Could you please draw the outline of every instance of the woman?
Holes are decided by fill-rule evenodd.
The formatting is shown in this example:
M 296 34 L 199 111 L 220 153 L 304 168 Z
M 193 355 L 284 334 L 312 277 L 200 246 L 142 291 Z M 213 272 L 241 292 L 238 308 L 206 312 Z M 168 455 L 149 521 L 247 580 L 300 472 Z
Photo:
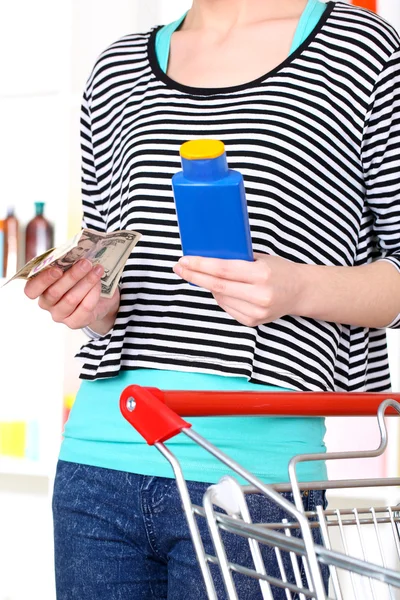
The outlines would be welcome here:
M 341 2 L 324 5 L 315 0 L 194 0 L 191 10 L 178 23 L 143 34 L 126 36 L 108 48 L 97 61 L 84 94 L 82 125 L 84 226 L 101 231 L 136 229 L 143 236 L 125 267 L 120 290 L 109 300 L 99 299 L 101 270 L 83 259 L 64 275 L 54 268 L 27 283 L 26 292 L 57 320 L 72 328 L 87 327 L 93 338 L 77 355 L 83 360 L 81 388 L 66 428 L 54 491 L 56 571 L 58 599 L 205 598 L 205 594 L 169 467 L 153 448 L 148 448 L 118 413 L 119 392 L 130 383 L 176 389 L 389 390 L 389 376 L 384 328 L 400 326 L 400 187 L 399 183 L 400 99 L 399 37 L 389 25 L 374 14 Z M 219 138 L 225 143 L 230 167 L 243 172 L 256 259 L 254 263 L 182 257 L 170 177 L 180 169 L 178 150 L 183 141 L 196 138 Z M 294 453 L 323 451 L 324 424 L 322 419 L 218 418 L 192 420 L 196 429 L 267 483 L 287 479 L 287 462 Z M 171 443 L 183 466 L 194 502 L 199 502 L 208 484 L 218 479 L 226 470 L 179 436 Z M 257 497 L 249 502 L 255 521 L 284 518 Z M 256 583 L 238 578 L 238 597 L 260 598 Z M 324 465 L 313 464 L 300 473 L 303 480 L 324 478 Z M 232 541 L 227 553 L 243 561 L 243 546 Z M 303 496 L 307 508 L 324 501 L 311 492 Z M 218 598 L 224 598 L 221 581 L 217 578 Z M 274 590 L 276 600 L 285 597 L 282 591 Z

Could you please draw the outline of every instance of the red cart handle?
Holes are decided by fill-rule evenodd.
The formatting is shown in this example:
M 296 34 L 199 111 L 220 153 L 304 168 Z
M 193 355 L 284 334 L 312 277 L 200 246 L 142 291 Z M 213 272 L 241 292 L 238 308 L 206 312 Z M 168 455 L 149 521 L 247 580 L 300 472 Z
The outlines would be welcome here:
M 193 391 L 164 391 L 154 388 L 146 388 L 154 394 L 176 413 L 182 416 L 255 416 L 259 415 L 290 416 L 376 416 L 380 403 L 387 399 L 392 399 L 400 402 L 400 393 L 328 392 L 277 392 L 273 391 L 263 392 Z M 390 408 L 386 414 L 397 415 L 396 411 Z
M 120 409 L 122 414 L 125 418 L 142 436 L 150 446 L 157 443 L 161 443 L 173 437 L 186 428 L 192 427 L 170 408 L 163 403 L 162 391 L 152 388 L 146 388 L 136 385 L 132 385 L 125 388 L 120 397 Z
M 214 391 L 162 391 L 156 388 L 146 388 L 131 384 L 122 393 L 120 399 L 120 408 L 123 415 L 150 444 L 166 441 L 184 429 L 192 426 L 177 415 L 192 416 L 255 416 L 259 415 L 292 416 L 376 416 L 380 403 L 389 398 L 400 403 L 400 394 L 388 392 L 383 393 L 299 392 L 236 392 Z M 398 415 L 398 413 L 390 406 L 385 415 Z

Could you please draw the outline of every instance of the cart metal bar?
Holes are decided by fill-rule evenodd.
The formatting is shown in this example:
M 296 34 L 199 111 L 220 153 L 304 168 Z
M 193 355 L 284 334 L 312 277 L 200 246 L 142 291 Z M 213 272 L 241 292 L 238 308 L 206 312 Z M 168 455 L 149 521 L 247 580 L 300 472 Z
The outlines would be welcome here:
M 315 593 L 310 591 L 303 588 L 299 588 L 297 585 L 289 583 L 289 582 L 285 584 L 283 580 L 276 579 L 272 576 L 260 574 L 252 570 L 241 565 L 237 565 L 236 563 L 229 563 L 231 570 L 236 572 L 258 580 L 267 582 L 275 587 L 287 589 L 296 594 L 302 593 L 309 598 L 315 598 Z M 212 564 L 220 566 L 218 558 L 213 556 L 207 556 L 207 560 Z
M 396 534 L 395 525 L 400 526 L 400 506 L 398 507 L 389 507 L 377 509 L 373 508 L 357 509 L 358 515 L 368 514 L 372 516 L 365 518 L 359 518 L 360 525 L 369 525 L 374 526 L 375 522 L 380 525 L 390 525 Z M 354 516 L 354 508 L 352 509 L 340 509 L 341 520 L 344 526 L 354 526 L 358 524 Z M 329 528 L 338 527 L 338 523 L 328 517 L 336 517 L 338 508 L 333 510 L 323 510 L 326 518 L 325 526 Z M 318 511 L 321 507 L 317 505 L 317 511 L 303 513 L 309 520 L 309 527 L 312 529 L 320 527 L 320 523 L 309 519 L 318 516 Z M 283 530 L 282 522 L 258 524 L 261 529 L 266 528 L 270 529 Z M 196 505 L 192 505 L 193 512 L 201 517 L 205 517 L 205 512 L 204 508 Z M 287 523 L 286 528 L 299 529 L 299 523 L 292 521 Z M 399 536 L 394 536 L 398 556 L 400 561 L 400 547 L 397 540 Z M 375 517 L 382 512 L 388 516 L 382 517 Z M 342 516 L 353 515 L 353 518 L 349 519 Z M 398 512 L 399 516 L 394 516 L 393 511 Z M 373 510 L 375 516 L 371 515 Z
M 367 576 L 389 585 L 400 588 L 400 573 L 391 569 L 386 569 L 382 566 L 359 559 L 334 550 L 331 550 L 319 545 L 314 546 L 318 560 L 322 563 L 328 565 L 332 565 L 340 569 L 353 572 L 365 577 L 367 572 Z M 221 519 L 218 517 L 221 529 L 240 536 L 246 538 L 250 537 L 257 540 L 261 543 L 276 546 L 287 552 L 294 552 L 299 555 L 306 556 L 307 552 L 303 540 L 292 537 L 288 537 L 267 528 L 261 530 L 258 525 L 254 525 L 240 523 L 233 519 L 224 515 Z
M 393 511 L 392 507 L 389 507 L 388 510 L 392 531 L 396 546 L 397 554 L 400 560 L 400 551 L 399 534 L 398 536 L 399 531 L 398 526 L 399 528 L 398 522 L 394 514 L 393 515 Z
M 297 560 L 297 556 L 294 552 L 290 552 L 290 558 L 293 571 L 295 578 L 296 585 L 300 588 L 302 585 L 302 580 L 299 567 Z M 291 537 L 291 530 L 285 527 L 284 532 L 287 537 Z M 305 596 L 303 593 L 299 593 L 300 600 L 305 600 Z M 287 523 L 287 519 L 283 519 L 283 523 Z M 307 561 L 303 562 L 303 566 L 305 567 L 306 562 Z M 309 574 L 308 575 L 307 580 L 310 581 Z M 302 560 L 304 561 L 304 556 L 302 556 Z M 311 588 L 310 591 L 314 591 Z
M 378 542 L 378 546 L 381 560 L 383 567 L 387 568 L 387 563 L 384 550 L 383 548 L 383 544 L 381 536 L 380 529 L 378 526 L 378 520 L 376 516 L 376 510 L 372 507 L 370 508 L 373 519 L 376 538 Z M 389 587 L 390 600 L 394 600 L 393 597 L 393 592 L 391 587 Z M 360 519 L 359 522 L 360 524 Z M 361 532 L 360 535 L 361 537 Z
M 215 521 L 222 530 L 236 534 L 246 539 L 250 537 L 259 541 L 260 543 L 277 546 L 282 550 L 306 556 L 307 552 L 304 543 L 301 539 L 294 537 L 288 537 L 280 532 L 275 530 L 275 524 L 248 524 L 237 520 L 225 514 L 219 512 L 215 514 Z M 347 554 L 348 550 L 344 530 L 346 523 L 341 520 L 341 510 L 335 509 L 337 516 L 336 526 L 342 529 L 344 553 L 323 546 L 315 545 L 316 554 L 320 558 L 321 562 L 328 564 L 333 564 L 340 568 L 348 570 L 345 565 L 350 564 L 355 573 L 365 576 L 365 571 L 372 572 L 375 579 L 388 582 L 400 588 L 400 572 L 385 568 L 374 563 L 370 563 Z M 281 530 L 287 527 L 286 523 L 279 524 Z M 204 515 L 204 509 L 200 509 L 203 511 L 194 511 L 198 514 Z M 314 525 L 319 526 L 318 521 Z M 332 563 L 328 562 L 331 560 L 335 561 Z M 297 528 L 300 528 L 297 522 Z
M 283 561 L 281 552 L 279 548 L 275 547 L 274 549 L 276 558 L 282 581 L 285 585 L 285 592 L 287 600 L 291 600 L 294 598 L 293 597 L 287 585 L 289 583 L 288 580 Z
M 400 478 L 393 478 L 377 479 L 372 478 L 370 479 L 358 480 L 354 479 L 350 480 L 319 481 L 307 482 L 299 482 L 299 489 L 302 491 L 336 489 L 345 489 L 377 487 L 389 487 L 396 486 L 400 487 Z M 279 492 L 292 492 L 292 487 L 290 483 L 273 484 L 274 489 Z M 257 493 L 257 489 L 252 486 L 243 486 L 243 490 L 245 494 L 252 494 Z
M 362 539 L 362 535 L 360 522 L 358 513 L 357 508 L 353 510 L 355 516 L 357 532 L 358 533 L 358 537 L 360 544 L 362 555 L 363 561 L 367 563 L 366 556 L 364 545 Z M 373 584 L 371 578 L 368 578 L 369 585 L 371 593 L 373 600 L 376 600 L 376 596 L 374 590 Z
M 315 592 L 315 598 L 325 600 L 325 592 L 318 563 L 316 559 L 315 552 L 314 543 L 308 521 L 304 514 L 296 510 L 292 504 L 284 498 L 270 486 L 264 484 L 253 475 L 197 433 L 190 429 L 184 429 L 182 432 L 239 475 L 244 479 L 254 486 L 263 494 L 272 500 L 279 506 L 298 520 L 307 552 L 307 557 Z
M 181 499 L 197 558 L 206 588 L 209 600 L 218 600 L 213 579 L 211 575 L 207 561 L 205 559 L 205 551 L 192 508 L 190 497 L 180 464 L 176 458 L 165 445 L 157 442 L 156 447 L 170 463 L 173 469 L 176 481 L 180 494 Z
M 304 508 L 299 487 L 299 483 L 297 477 L 296 468 L 299 463 L 308 462 L 334 460 L 342 460 L 366 458 L 372 458 L 380 456 L 386 450 L 388 441 L 388 433 L 384 417 L 389 410 L 395 412 L 398 416 L 400 413 L 400 403 L 392 399 L 386 399 L 378 406 L 377 417 L 380 434 L 381 438 L 379 446 L 374 450 L 365 451 L 347 452 L 319 453 L 298 455 L 292 458 L 289 463 L 289 478 L 291 483 L 294 500 L 296 507 L 299 511 L 304 512 Z
M 324 510 L 321 505 L 317 505 L 316 509 L 318 517 L 318 525 L 319 523 L 323 544 L 328 550 L 332 550 L 331 542 L 328 531 L 327 524 L 326 516 Z M 330 576 L 332 584 L 335 594 L 336 600 L 343 600 L 340 585 L 339 579 L 336 567 L 329 565 Z
M 162 391 L 155 388 L 144 388 L 150 391 L 165 403 L 168 407 L 181 416 L 245 416 L 258 415 L 295 416 L 316 416 L 320 417 L 341 416 L 376 416 L 380 404 L 389 398 L 400 402 L 400 393 L 322 392 L 273 392 L 189 391 L 174 390 Z M 396 414 L 395 409 L 389 409 L 387 416 Z
M 219 484 L 210 486 L 206 492 L 203 499 L 204 511 L 208 521 L 210 532 L 217 555 L 220 562 L 221 568 L 225 573 L 225 579 L 226 583 L 234 585 L 229 572 L 229 566 L 224 547 L 217 524 L 215 520 L 213 506 L 219 505 L 220 499 L 219 491 L 222 487 L 229 498 L 230 510 L 228 514 L 247 523 L 252 523 L 250 513 L 244 496 L 239 483 L 233 477 L 227 476 L 221 480 Z M 267 575 L 258 542 L 249 537 L 249 546 L 250 550 L 256 570 L 259 574 Z M 260 588 L 264 600 L 273 600 L 272 592 L 268 582 L 260 580 Z M 236 501 L 231 502 L 232 496 Z
M 212 494 L 208 489 L 204 496 L 204 506 L 205 514 L 209 517 L 208 521 L 210 533 L 217 556 L 228 598 L 234 600 L 238 600 L 238 597 L 225 549 L 224 545 L 220 537 L 220 532 L 216 521 L 213 517 Z

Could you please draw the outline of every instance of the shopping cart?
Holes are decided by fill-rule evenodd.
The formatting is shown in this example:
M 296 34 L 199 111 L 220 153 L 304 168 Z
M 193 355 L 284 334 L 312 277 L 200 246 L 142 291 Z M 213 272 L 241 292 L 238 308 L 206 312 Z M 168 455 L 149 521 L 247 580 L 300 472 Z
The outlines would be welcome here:
M 386 450 L 388 436 L 384 416 L 400 414 L 400 394 L 357 393 L 281 392 L 226 392 L 164 391 L 132 385 L 123 390 L 120 400 L 121 412 L 150 445 L 155 445 L 172 466 L 198 561 L 209 599 L 218 599 L 210 565 L 218 565 L 225 587 L 227 599 L 238 599 L 233 572 L 257 579 L 262 599 L 274 600 L 276 589 L 284 590 L 286 599 L 345 600 L 400 600 L 400 504 L 400 478 L 325 481 L 298 483 L 297 468 L 299 462 L 378 457 Z M 369 451 L 298 455 L 289 462 L 289 484 L 267 485 L 191 429 L 191 425 L 180 416 L 229 415 L 350 416 L 377 415 L 381 438 L 378 449 Z M 226 476 L 206 490 L 202 507 L 192 504 L 180 463 L 164 443 L 179 433 L 185 434 L 250 484 L 241 486 L 234 477 Z M 398 492 L 398 500 L 388 507 L 332 509 L 317 506 L 316 511 L 304 511 L 301 490 L 379 487 L 390 487 Z M 247 494 L 261 494 L 283 509 L 289 516 L 278 523 L 252 523 L 246 500 Z M 223 540 L 226 533 L 247 539 L 253 565 L 238 564 L 228 559 Z M 196 518 L 206 519 L 216 555 L 205 552 Z M 267 547 L 273 549 L 279 574 L 270 575 L 263 559 L 263 549 Z M 330 574 L 330 592 L 325 590 L 321 573 L 321 565 L 328 565 Z M 313 528 L 319 528 L 322 544 L 315 544 L 312 533 Z M 282 557 L 286 552 L 290 558 L 291 572 L 285 567 Z M 294 503 L 289 501 L 280 493 L 292 491 Z

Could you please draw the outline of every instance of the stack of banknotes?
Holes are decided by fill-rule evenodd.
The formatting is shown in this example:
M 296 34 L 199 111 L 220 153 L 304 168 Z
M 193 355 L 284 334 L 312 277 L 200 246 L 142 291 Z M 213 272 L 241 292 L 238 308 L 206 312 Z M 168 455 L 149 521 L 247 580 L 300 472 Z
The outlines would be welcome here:
M 104 269 L 104 274 L 101 280 L 101 296 L 105 298 L 112 297 L 120 279 L 126 262 L 135 246 L 141 237 L 140 233 L 134 231 L 122 230 L 107 233 L 103 233 L 89 229 L 83 229 L 68 242 L 57 248 L 53 248 L 34 258 L 30 261 L 12 277 L 7 281 L 5 285 L 17 278 L 27 280 L 37 275 L 42 271 L 51 267 L 58 267 L 65 272 L 81 259 L 88 259 L 95 265 L 100 264 Z

